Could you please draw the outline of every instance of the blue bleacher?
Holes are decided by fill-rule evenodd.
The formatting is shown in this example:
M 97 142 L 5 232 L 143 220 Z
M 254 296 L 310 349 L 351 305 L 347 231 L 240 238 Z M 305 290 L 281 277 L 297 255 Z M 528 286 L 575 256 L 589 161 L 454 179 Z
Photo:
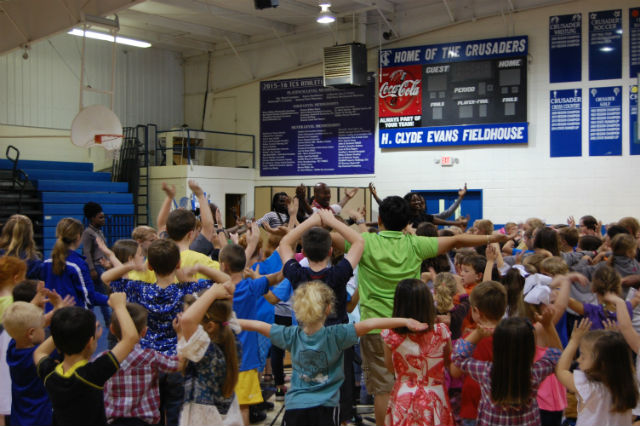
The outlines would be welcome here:
M 81 221 L 83 220 L 83 206 L 86 202 L 93 201 L 101 204 L 109 222 L 119 225 L 118 231 L 123 235 L 130 234 L 130 229 L 134 224 L 134 202 L 132 194 L 128 193 L 128 184 L 124 182 L 111 182 L 111 174 L 104 172 L 93 172 L 93 163 L 56 162 L 25 160 L 19 160 L 18 167 L 27 173 L 41 195 L 43 212 L 43 228 L 44 254 L 45 258 L 50 257 L 50 252 L 56 239 L 55 234 L 55 228 L 60 219 L 64 217 L 73 217 Z M 0 169 L 8 169 L 12 167 L 12 163 L 5 159 L 0 159 Z M 122 220 L 130 214 L 132 220 Z

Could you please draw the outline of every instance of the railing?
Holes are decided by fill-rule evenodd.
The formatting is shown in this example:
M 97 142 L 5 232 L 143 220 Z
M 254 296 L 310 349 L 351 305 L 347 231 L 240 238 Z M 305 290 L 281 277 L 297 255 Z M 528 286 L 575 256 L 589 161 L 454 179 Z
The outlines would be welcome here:
M 188 164 L 249 168 L 255 168 L 256 164 L 255 153 L 255 135 L 247 134 L 208 130 L 198 130 L 186 128 L 180 129 L 155 131 L 155 153 L 156 165 Z M 160 159 L 158 153 L 162 153 Z
M 135 216 L 132 214 L 112 214 L 110 215 L 105 215 L 105 225 L 101 228 L 106 240 L 107 246 L 110 247 L 118 240 L 123 239 L 130 239 L 132 231 L 136 225 L 135 220 Z M 83 223 L 85 227 L 89 224 L 87 219 L 83 218 Z
M 12 162 L 12 190 L 18 190 L 18 205 L 16 214 L 22 212 L 22 199 L 24 191 L 26 184 L 30 181 L 28 175 L 22 170 L 18 168 L 18 163 L 20 155 L 20 151 L 13 145 L 8 145 L 5 154 L 7 159 Z M 12 152 L 14 153 L 15 157 L 11 157 Z

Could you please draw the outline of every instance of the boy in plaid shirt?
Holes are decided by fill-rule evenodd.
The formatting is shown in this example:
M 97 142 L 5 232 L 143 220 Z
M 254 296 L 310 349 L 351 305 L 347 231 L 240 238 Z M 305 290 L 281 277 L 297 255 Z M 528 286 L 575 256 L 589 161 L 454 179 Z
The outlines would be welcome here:
M 164 355 L 152 349 L 144 348 L 138 343 L 127 357 L 120 365 L 120 370 L 106 382 L 104 389 L 104 398 L 106 415 L 110 425 L 135 425 L 158 424 L 160 419 L 159 372 L 176 372 L 179 367 L 179 361 L 177 356 Z M 142 306 L 135 303 L 127 303 L 127 309 L 141 338 L 145 335 L 147 328 L 147 310 Z M 112 319 L 110 330 L 120 341 L 121 335 L 121 329 L 116 317 Z

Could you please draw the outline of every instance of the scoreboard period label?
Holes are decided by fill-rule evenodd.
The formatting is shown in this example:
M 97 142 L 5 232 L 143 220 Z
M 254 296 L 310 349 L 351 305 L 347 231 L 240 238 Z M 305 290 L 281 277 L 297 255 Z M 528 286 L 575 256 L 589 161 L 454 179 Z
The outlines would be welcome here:
M 383 148 L 431 147 L 436 146 L 521 143 L 527 143 L 527 116 L 526 105 L 528 36 L 519 36 L 506 38 L 481 40 L 385 50 L 380 50 L 379 103 L 379 145 Z

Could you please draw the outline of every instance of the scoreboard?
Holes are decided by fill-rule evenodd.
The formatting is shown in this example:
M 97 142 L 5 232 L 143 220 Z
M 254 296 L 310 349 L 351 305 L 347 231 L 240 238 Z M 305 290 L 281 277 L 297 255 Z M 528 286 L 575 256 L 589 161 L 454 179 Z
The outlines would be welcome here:
M 409 48 L 384 50 L 380 52 L 379 108 L 380 147 L 387 148 L 420 146 L 510 143 L 527 143 L 527 36 L 501 39 L 482 40 Z

